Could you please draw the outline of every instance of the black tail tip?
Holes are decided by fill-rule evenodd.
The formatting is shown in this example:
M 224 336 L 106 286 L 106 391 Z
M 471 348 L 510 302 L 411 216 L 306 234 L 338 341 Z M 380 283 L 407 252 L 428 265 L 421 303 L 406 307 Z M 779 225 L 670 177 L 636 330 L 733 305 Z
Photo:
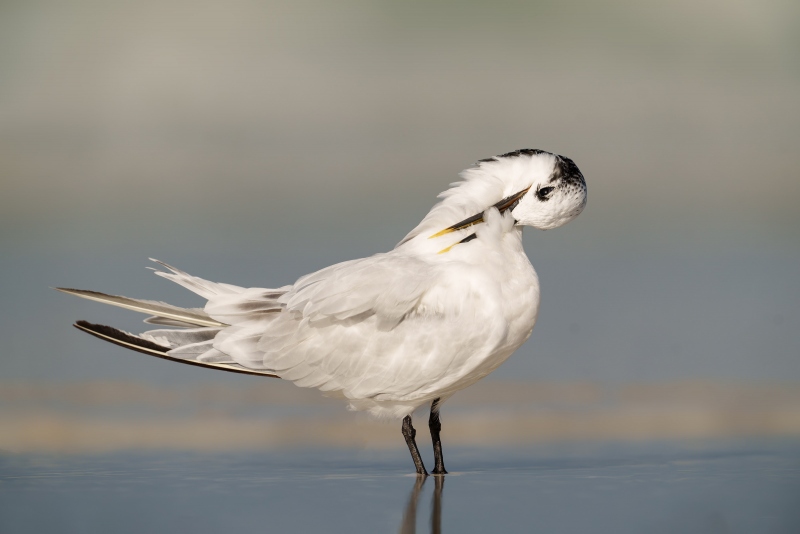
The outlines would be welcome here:
M 94 324 L 84 320 L 78 320 L 73 326 L 80 330 L 110 342 L 123 345 L 127 348 L 134 349 L 138 348 L 165 354 L 172 348 L 163 346 L 153 342 L 106 325 Z

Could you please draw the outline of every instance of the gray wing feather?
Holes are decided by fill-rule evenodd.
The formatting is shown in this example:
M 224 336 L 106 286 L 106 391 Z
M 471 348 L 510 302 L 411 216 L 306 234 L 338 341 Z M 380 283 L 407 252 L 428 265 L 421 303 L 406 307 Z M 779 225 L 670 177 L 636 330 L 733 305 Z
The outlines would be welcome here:
M 215 363 L 192 360 L 187 360 L 174 357 L 169 354 L 169 348 L 120 330 L 108 326 L 89 323 L 85 321 L 78 321 L 74 326 L 79 329 L 94 336 L 126 348 L 164 359 L 197 366 L 238 373 L 278 378 L 275 374 L 264 371 L 250 369 L 234 363 Z
M 198 325 L 190 323 L 173 319 L 166 318 L 157 316 L 151 316 L 143 320 L 144 323 L 153 325 L 164 326 L 169 326 L 183 328 L 190 328 Z
M 136 311 L 155 315 L 162 318 L 175 320 L 195 326 L 221 327 L 226 325 L 209 317 L 207 313 L 201 309 L 188 309 L 175 306 L 162 302 L 135 299 L 122 296 L 110 295 L 94 291 L 65 288 L 54 288 L 59 291 L 79 297 Z

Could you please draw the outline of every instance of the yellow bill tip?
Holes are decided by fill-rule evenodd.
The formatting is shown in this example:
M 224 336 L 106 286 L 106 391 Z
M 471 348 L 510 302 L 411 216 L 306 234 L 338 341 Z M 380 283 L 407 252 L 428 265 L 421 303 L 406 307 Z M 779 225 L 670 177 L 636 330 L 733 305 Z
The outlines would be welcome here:
M 454 231 L 455 231 L 455 228 L 449 227 L 437 233 L 430 236 L 429 239 L 431 239 L 445 235 Z

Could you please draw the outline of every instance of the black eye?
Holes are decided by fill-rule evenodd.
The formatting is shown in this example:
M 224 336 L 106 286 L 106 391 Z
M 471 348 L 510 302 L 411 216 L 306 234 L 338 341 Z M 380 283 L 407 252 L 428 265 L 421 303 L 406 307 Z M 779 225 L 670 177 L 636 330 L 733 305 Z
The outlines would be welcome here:
M 536 195 L 539 200 L 543 201 L 547 200 L 550 193 L 556 188 L 549 186 L 537 190 Z

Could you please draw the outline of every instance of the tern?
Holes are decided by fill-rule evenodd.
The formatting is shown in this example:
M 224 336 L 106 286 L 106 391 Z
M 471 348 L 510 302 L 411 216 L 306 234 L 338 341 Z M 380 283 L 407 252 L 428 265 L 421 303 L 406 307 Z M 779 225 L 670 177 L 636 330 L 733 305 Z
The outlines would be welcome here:
M 136 351 L 169 360 L 214 369 L 279 378 L 346 400 L 351 410 L 366 411 L 377 417 L 402 419 L 402 432 L 419 476 L 428 476 L 417 446 L 411 416 L 417 408 L 430 403 L 429 427 L 433 443 L 436 476 L 447 474 L 442 457 L 440 407 L 450 396 L 491 373 L 531 336 L 540 305 L 539 280 L 522 246 L 523 226 L 546 230 L 564 225 L 583 212 L 588 194 L 583 175 L 571 159 L 542 150 L 522 149 L 479 161 L 461 174 L 421 222 L 390 251 L 337 264 L 299 278 L 294 284 L 278 288 L 247 288 L 204 280 L 153 259 L 165 270 L 154 272 L 207 299 L 204 308 L 182 308 L 164 303 L 75 289 L 55 288 L 65 293 L 149 314 L 144 322 L 159 327 L 137 335 L 108 326 L 79 321 L 73 326 L 96 337 Z

